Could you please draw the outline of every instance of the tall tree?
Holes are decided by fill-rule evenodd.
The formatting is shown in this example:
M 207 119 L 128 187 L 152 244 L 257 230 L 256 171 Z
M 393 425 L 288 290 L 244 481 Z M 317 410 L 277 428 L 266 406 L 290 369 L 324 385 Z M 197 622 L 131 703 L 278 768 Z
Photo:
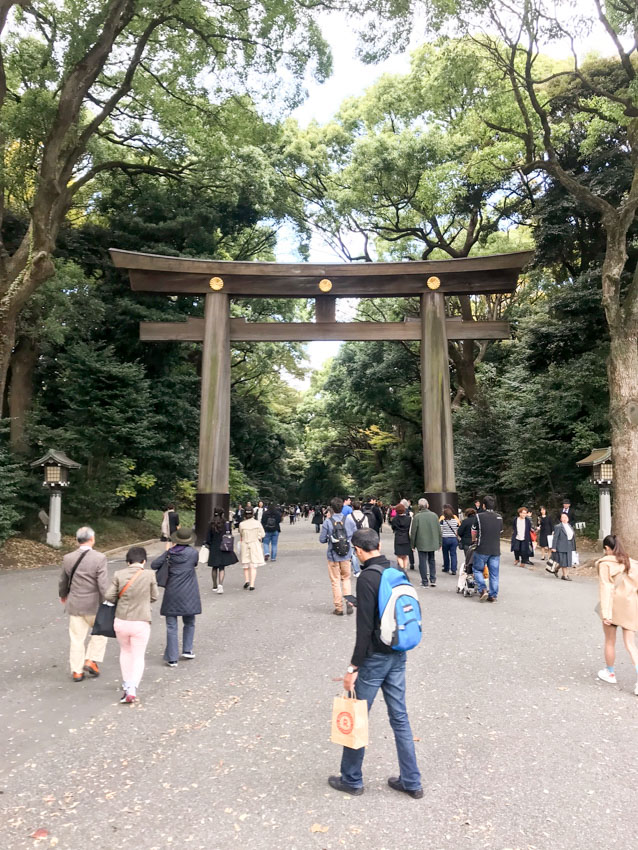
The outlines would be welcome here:
M 9 360 L 14 344 L 16 319 L 30 296 L 54 271 L 52 259 L 60 227 L 75 203 L 86 206 L 95 177 L 115 171 L 180 177 L 192 166 L 187 145 L 188 125 L 197 119 L 216 129 L 220 104 L 228 94 L 250 85 L 252 71 L 260 70 L 266 91 L 281 92 L 281 81 L 271 86 L 279 69 L 287 68 L 292 82 L 286 94 L 295 97 L 295 78 L 312 61 L 319 78 L 329 70 L 328 51 L 313 19 L 313 5 L 291 0 L 262 0 L 251 4 L 208 3 L 203 0 L 62 0 L 3 1 L 0 5 L 0 139 L 3 169 L 0 181 L 0 214 L 9 205 L 28 217 L 28 230 L 13 252 L 0 243 L 0 398 L 3 398 Z
M 512 250 L 522 246 L 523 234 L 506 239 L 503 232 L 526 219 L 529 196 L 518 179 L 477 158 L 483 139 L 470 131 L 460 134 L 453 125 L 455 110 L 446 116 L 424 71 L 428 58 L 425 50 L 414 53 L 412 70 L 406 75 L 386 75 L 361 97 L 345 101 L 334 120 L 325 126 L 314 124 L 302 130 L 290 122 L 284 141 L 283 169 L 295 200 L 294 213 L 307 229 L 318 231 L 332 248 L 348 260 L 458 258 L 487 251 Z M 457 382 L 457 399 L 473 400 L 476 392 L 475 363 L 483 358 L 487 345 L 468 340 L 448 344 Z M 498 319 L 507 301 L 502 296 L 472 297 L 467 295 L 449 300 L 448 309 L 468 322 L 480 317 Z
M 500 0 L 480 4 L 484 14 L 472 17 L 471 51 L 479 60 L 461 89 L 457 76 L 441 94 L 452 102 L 463 93 L 470 101 L 472 114 L 485 125 L 485 155 L 495 141 L 510 140 L 510 168 L 539 181 L 546 175 L 564 188 L 567 193 L 598 217 L 606 238 L 601 273 L 601 302 L 609 332 L 610 343 L 608 359 L 609 413 L 615 474 L 614 526 L 634 555 L 638 552 L 638 530 L 634 517 L 638 478 L 638 264 L 629 246 L 638 208 L 638 71 L 634 57 L 638 48 L 637 5 L 633 0 L 598 0 L 580 5 L 577 15 L 570 5 L 558 6 L 545 0 L 526 0 L 516 7 Z M 617 163 L 631 176 L 627 190 L 615 198 L 572 166 L 573 153 L 561 144 L 569 133 L 581 158 L 608 135 L 619 139 Z M 614 58 L 581 62 L 575 44 L 580 35 L 596 33 L 614 52 Z M 557 39 L 573 54 L 556 69 L 542 54 Z M 462 2 L 456 5 L 466 22 L 469 4 Z

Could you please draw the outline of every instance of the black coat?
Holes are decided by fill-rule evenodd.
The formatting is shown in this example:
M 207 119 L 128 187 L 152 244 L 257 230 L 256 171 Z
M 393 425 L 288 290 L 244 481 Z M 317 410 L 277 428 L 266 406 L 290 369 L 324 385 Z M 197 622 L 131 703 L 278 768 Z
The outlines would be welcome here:
M 282 515 L 278 510 L 274 509 L 266 509 L 262 516 L 261 523 L 263 527 L 266 532 L 281 532 L 281 524 L 280 526 Z M 266 524 L 269 516 L 274 517 L 276 524 L 276 528 L 272 529 L 267 528 Z
M 184 616 L 200 614 L 202 610 L 196 568 L 198 564 L 198 551 L 192 547 L 178 545 L 163 553 L 152 561 L 151 568 L 157 571 L 164 563 L 167 557 L 169 558 L 168 580 L 164 592 L 160 613 L 164 616 Z
M 238 558 L 234 551 L 230 552 L 222 551 L 220 547 L 224 536 L 223 532 L 214 532 L 210 526 L 205 542 L 209 549 L 208 566 L 213 568 L 222 569 L 238 562 Z M 231 531 L 231 523 L 227 522 L 226 527 Z
M 457 532 L 460 539 L 460 544 L 463 549 L 472 545 L 472 528 L 477 529 L 477 521 L 475 515 L 470 515 L 463 520 Z

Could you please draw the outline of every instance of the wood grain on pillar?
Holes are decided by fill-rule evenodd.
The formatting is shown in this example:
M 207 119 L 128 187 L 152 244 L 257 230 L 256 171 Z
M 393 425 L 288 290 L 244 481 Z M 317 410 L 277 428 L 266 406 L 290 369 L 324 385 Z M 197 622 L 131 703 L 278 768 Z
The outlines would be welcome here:
M 230 350 L 230 323 L 229 298 L 224 292 L 206 294 L 202 363 L 200 435 L 199 456 L 198 493 L 228 494 L 229 490 L 230 420 L 230 385 L 231 373 Z
M 455 492 L 455 480 L 448 354 L 444 295 L 440 292 L 428 292 L 421 295 L 421 386 L 425 493 Z

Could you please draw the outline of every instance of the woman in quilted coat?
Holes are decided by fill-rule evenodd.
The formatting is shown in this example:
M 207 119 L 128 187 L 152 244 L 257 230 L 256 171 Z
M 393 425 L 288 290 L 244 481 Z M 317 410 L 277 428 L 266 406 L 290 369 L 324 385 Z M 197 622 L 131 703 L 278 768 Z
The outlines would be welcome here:
M 152 569 L 164 573 L 163 577 L 158 576 L 158 583 L 165 586 L 160 613 L 166 617 L 167 640 L 164 659 L 169 667 L 177 667 L 179 655 L 178 616 L 183 618 L 182 659 L 195 659 L 193 648 L 195 628 L 195 618 L 202 610 L 196 569 L 198 564 L 198 552 L 192 545 L 195 539 L 192 529 L 179 527 L 171 536 L 172 547 L 154 560 L 151 565 Z

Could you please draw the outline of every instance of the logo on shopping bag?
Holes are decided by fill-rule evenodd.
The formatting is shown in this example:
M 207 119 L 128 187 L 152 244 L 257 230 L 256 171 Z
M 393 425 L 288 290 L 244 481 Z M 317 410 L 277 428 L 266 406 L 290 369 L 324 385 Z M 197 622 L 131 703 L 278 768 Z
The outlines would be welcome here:
M 347 735 L 351 734 L 354 724 L 353 716 L 348 712 L 342 712 L 337 715 L 336 721 L 336 725 L 338 729 L 342 734 Z

